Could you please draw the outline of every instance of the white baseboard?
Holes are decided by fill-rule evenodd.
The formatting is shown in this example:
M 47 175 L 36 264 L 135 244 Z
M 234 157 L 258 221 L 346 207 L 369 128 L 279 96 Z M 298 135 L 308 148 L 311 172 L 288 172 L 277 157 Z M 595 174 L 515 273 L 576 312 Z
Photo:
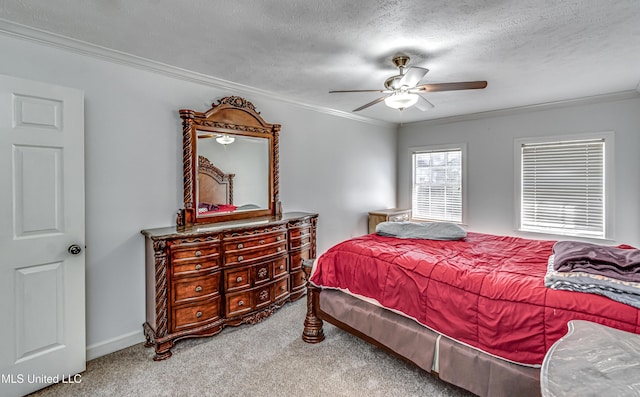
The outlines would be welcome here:
M 145 341 L 145 338 L 142 330 L 140 330 L 101 342 L 88 346 L 86 350 L 86 360 L 88 361 L 114 352 Z

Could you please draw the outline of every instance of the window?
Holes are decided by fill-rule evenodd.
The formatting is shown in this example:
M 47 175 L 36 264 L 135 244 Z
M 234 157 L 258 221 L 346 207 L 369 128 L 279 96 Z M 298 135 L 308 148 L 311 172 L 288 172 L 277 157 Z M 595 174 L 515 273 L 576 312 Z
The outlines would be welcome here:
M 519 166 L 520 230 L 580 237 L 605 238 L 607 229 L 607 185 L 609 172 L 607 162 L 613 142 L 613 133 L 574 139 L 565 139 L 533 141 L 520 140 L 516 143 L 519 154 Z
M 413 178 L 412 189 L 412 217 L 418 219 L 456 222 L 461 224 L 463 216 L 463 160 L 465 149 L 464 144 L 452 147 L 440 147 L 412 149 Z

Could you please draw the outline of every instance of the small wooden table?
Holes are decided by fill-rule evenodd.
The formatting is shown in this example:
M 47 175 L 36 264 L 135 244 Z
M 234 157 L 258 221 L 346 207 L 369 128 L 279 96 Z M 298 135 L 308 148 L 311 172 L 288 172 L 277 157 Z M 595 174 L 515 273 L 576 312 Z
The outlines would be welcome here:
M 368 233 L 375 233 L 377 224 L 383 222 L 397 222 L 410 221 L 412 209 L 404 209 L 395 208 L 391 209 L 373 211 L 369 212 Z
M 569 332 L 554 344 L 545 356 L 541 370 L 541 391 L 543 397 L 576 396 L 640 396 L 640 335 L 623 331 L 586 321 L 574 320 L 568 323 Z

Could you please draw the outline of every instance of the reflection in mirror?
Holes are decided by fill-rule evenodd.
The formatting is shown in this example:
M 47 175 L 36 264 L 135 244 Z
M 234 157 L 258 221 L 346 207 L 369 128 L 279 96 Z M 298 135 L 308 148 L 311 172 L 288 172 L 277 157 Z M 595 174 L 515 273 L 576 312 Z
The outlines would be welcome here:
M 199 163 L 197 181 L 197 189 L 198 217 L 228 214 L 232 212 L 237 212 L 269 209 L 270 175 L 269 141 L 267 138 L 227 134 L 212 133 L 207 131 L 198 131 L 197 153 L 200 159 Z
M 178 212 L 176 222 L 179 227 L 199 224 L 244 220 L 269 216 L 274 217 L 281 216 L 282 210 L 279 198 L 279 132 L 282 125 L 267 123 L 256 110 L 253 104 L 245 99 L 237 96 L 229 96 L 218 100 L 211 108 L 203 113 L 188 109 L 179 109 L 183 130 L 183 152 L 184 208 Z M 229 198 L 224 195 L 205 199 L 212 205 L 201 213 L 198 205 L 208 193 L 203 193 L 198 179 L 204 177 L 204 168 L 199 166 L 200 159 L 205 159 L 211 170 L 215 169 L 220 172 L 210 172 L 211 175 L 220 174 L 228 180 Z M 234 210 L 219 210 L 221 205 L 234 205 Z M 228 187 L 219 186 L 223 192 Z M 206 182 L 215 183 L 210 177 Z

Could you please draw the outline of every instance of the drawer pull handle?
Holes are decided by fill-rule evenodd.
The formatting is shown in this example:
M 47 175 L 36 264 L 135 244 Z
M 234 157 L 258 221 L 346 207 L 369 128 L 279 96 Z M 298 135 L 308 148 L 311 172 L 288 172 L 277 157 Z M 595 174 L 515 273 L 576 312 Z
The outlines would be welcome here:
M 197 286 L 195 289 L 196 292 L 200 292 L 202 291 L 202 287 L 201 286 Z
M 280 290 L 285 291 L 286 289 L 286 287 L 285 286 L 281 286 L 280 289 Z
M 243 278 L 239 276 L 239 277 L 236 278 L 236 282 L 239 283 L 243 281 Z
M 201 251 L 196 251 L 195 254 L 196 257 L 200 257 L 202 255 Z
M 196 317 L 199 318 L 202 316 L 202 312 L 200 311 L 199 310 L 196 314 Z
M 277 236 L 277 241 L 279 241 L 283 238 L 281 236 Z
M 243 248 L 243 244 L 241 243 L 237 245 L 238 250 L 239 249 L 242 249 Z
M 264 244 L 265 242 L 265 240 L 259 240 L 259 244 Z
M 238 261 L 242 261 L 244 259 L 243 256 L 238 256 Z
M 279 268 L 281 270 L 282 270 L 286 267 L 284 265 L 280 265 Z
M 241 301 L 238 301 L 238 306 L 243 306 L 244 305 L 244 301 L 243 300 L 239 300 Z
M 277 247 L 277 251 L 280 252 L 282 249 L 282 247 Z
M 196 264 L 195 266 L 195 270 L 200 270 L 202 267 L 202 265 L 200 264 Z

